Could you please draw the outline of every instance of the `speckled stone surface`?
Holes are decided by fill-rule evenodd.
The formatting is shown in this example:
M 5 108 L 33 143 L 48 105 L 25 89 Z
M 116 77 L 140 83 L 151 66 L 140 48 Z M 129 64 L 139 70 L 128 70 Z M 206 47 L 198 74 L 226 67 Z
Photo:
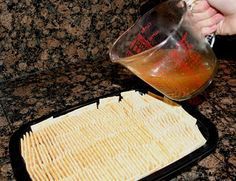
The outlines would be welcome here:
M 15 131 L 22 125 L 28 122 L 48 114 L 52 112 L 64 109 L 68 106 L 72 106 L 100 96 L 109 94 L 115 91 L 119 91 L 134 87 L 143 83 L 123 68 L 117 65 L 113 65 L 110 61 L 106 60 L 82 64 L 72 64 L 65 68 L 57 68 L 50 71 L 44 72 L 15 80 L 1 83 L 0 90 L 0 101 L 2 108 L 0 113 L 1 135 L 1 148 L 0 152 L 1 176 L 4 179 L 9 180 L 13 178 L 8 151 L 8 144 L 11 134 Z M 236 61 L 226 61 L 220 60 L 219 70 L 212 84 L 200 95 L 201 100 L 198 106 L 199 111 L 213 122 L 217 126 L 219 137 L 219 141 L 216 150 L 207 157 L 191 167 L 185 170 L 179 175 L 172 179 L 172 181 L 177 180 L 234 180 L 236 173 L 236 136 L 236 129 L 235 114 L 236 106 L 235 102 L 236 94 L 236 79 L 235 75 L 236 65 Z
M 13 178 L 12 170 L 11 168 L 9 154 L 9 150 L 8 148 L 10 137 L 12 134 L 12 130 L 10 125 L 9 124 L 8 120 L 7 120 L 2 108 L 1 106 L 0 108 L 0 180 L 12 180 Z
M 108 49 L 119 35 L 132 25 L 136 19 L 141 1 L 137 0 L 76 0 L 72 1 L 52 0 L 48 1 L 34 0 L 26 0 L 22 1 L 16 0 L 0 0 L 0 82 L 9 79 L 14 78 L 44 70 L 66 65 L 71 63 L 91 60 L 95 61 L 99 58 L 108 57 Z

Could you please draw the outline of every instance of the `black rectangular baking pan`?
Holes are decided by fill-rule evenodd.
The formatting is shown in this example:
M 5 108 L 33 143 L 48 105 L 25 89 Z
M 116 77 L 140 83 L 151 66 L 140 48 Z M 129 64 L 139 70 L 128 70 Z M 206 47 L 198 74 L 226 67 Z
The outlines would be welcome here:
M 181 173 L 185 169 L 189 168 L 208 155 L 216 148 L 218 137 L 217 131 L 213 123 L 198 111 L 198 110 L 191 106 L 186 102 L 180 103 L 185 110 L 191 115 L 197 119 L 197 124 L 202 134 L 207 141 L 203 146 L 179 160 L 160 170 L 142 179 L 143 180 L 158 180 L 169 179 Z M 71 107 L 68 107 L 64 110 L 59 111 L 32 121 L 20 127 L 12 136 L 10 140 L 9 147 L 10 156 L 12 168 L 14 173 L 15 180 L 31 180 L 26 168 L 24 161 L 21 155 L 20 146 L 20 140 L 26 132 L 31 130 L 31 126 L 40 122 L 50 117 L 57 117 L 65 114 L 79 108 L 90 104 L 95 103 L 99 104 L 99 99 L 107 97 L 120 95 L 121 92 L 116 92 L 109 95 L 103 96 L 79 105 Z M 145 87 L 144 89 L 135 89 L 141 93 L 145 93 L 148 91 Z M 155 94 L 159 94 L 157 91 Z

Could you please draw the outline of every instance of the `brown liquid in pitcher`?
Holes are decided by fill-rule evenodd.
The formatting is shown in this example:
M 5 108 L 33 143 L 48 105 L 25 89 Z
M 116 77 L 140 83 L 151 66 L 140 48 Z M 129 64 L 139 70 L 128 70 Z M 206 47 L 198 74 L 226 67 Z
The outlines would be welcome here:
M 188 50 L 181 53 L 174 49 L 172 50 L 160 50 L 148 57 L 144 55 L 137 56 L 126 59 L 121 63 L 124 65 L 134 73 L 146 82 L 168 97 L 177 100 L 183 100 L 190 97 L 197 92 L 203 87 L 209 83 L 212 77 L 215 70 L 214 65 L 209 65 L 207 58 L 208 59 L 215 57 L 207 57 L 198 53 L 198 52 L 192 50 Z

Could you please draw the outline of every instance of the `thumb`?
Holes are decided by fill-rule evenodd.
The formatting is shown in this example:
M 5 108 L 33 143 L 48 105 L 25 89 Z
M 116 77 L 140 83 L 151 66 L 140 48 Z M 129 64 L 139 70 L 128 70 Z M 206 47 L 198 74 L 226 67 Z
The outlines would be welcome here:
M 231 35 L 236 34 L 236 14 L 230 16 L 228 16 L 223 19 L 218 25 L 217 27 L 216 34 L 221 35 Z
M 236 4 L 235 0 L 226 0 L 228 1 L 220 0 L 207 0 L 209 4 L 213 7 L 218 10 L 225 15 L 228 15 L 226 16 L 230 15 L 235 14 L 236 10 Z

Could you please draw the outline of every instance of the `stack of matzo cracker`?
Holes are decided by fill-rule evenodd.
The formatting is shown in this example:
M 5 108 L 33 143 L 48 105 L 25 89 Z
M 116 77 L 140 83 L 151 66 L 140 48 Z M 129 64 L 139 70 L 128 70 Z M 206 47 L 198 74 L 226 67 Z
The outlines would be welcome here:
M 99 108 L 94 104 L 76 110 L 58 118 L 52 118 L 38 124 L 32 126 L 32 132 L 26 133 L 21 141 L 21 152 L 32 180 L 93 180 L 91 181 L 99 180 L 103 181 L 110 180 L 137 180 L 146 176 L 166 166 L 190 153 L 205 144 L 206 141 L 200 132 L 196 124 L 196 119 L 191 116 L 179 106 L 170 105 L 147 94 L 141 95 L 137 92 L 132 91 L 122 93 L 123 98 L 119 103 L 119 97 L 111 97 L 100 100 Z

